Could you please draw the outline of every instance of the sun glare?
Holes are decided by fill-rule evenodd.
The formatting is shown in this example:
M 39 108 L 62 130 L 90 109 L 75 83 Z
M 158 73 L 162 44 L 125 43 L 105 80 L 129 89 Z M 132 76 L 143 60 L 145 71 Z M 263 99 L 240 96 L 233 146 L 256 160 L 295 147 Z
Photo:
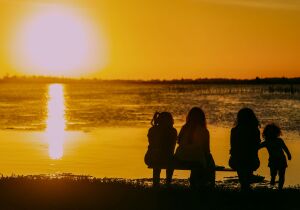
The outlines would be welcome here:
M 12 54 L 14 61 L 12 62 L 17 64 L 20 71 L 30 74 L 56 76 L 76 76 L 85 75 L 91 71 L 103 68 L 106 63 L 106 51 L 105 42 L 96 28 L 91 21 L 78 11 L 74 9 L 70 9 L 60 6 L 49 6 L 40 8 L 30 17 L 25 20 L 16 33 L 16 40 L 13 40 L 13 52 Z
M 46 124 L 47 128 L 46 129 L 46 138 L 48 142 L 49 146 L 49 156 L 53 159 L 60 159 L 63 155 L 63 146 L 65 138 L 66 133 L 65 130 L 65 114 L 64 93 L 63 86 L 59 84 L 53 84 L 49 86 L 48 101 L 48 116 Z

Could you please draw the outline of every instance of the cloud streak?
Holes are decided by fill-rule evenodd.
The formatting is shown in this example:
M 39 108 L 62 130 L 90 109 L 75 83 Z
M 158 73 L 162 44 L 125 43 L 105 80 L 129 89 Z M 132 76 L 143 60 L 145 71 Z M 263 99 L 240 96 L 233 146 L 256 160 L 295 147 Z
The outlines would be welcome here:
M 218 4 L 229 5 L 241 6 L 246 7 L 260 8 L 267 9 L 274 9 L 289 10 L 293 10 L 297 11 L 300 10 L 300 1 L 296 0 L 193 0 L 200 2 L 200 1 L 208 3 Z

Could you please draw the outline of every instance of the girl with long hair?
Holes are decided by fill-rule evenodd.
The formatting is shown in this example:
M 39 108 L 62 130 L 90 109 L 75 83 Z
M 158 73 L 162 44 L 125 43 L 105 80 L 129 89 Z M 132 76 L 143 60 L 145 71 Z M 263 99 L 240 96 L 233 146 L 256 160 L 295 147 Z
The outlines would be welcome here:
M 186 119 L 186 122 L 183 126 L 179 134 L 178 141 L 179 146 L 176 153 L 176 158 L 180 161 L 191 166 L 192 168 L 190 176 L 190 186 L 193 188 L 198 188 L 208 184 L 214 184 L 214 162 L 210 152 L 210 138 L 208 128 L 207 130 L 206 117 L 204 111 L 198 107 L 193 107 L 189 112 Z
M 175 149 L 177 138 L 177 130 L 173 127 L 174 121 L 171 113 L 167 112 L 156 112 L 153 117 L 151 123 L 151 127 L 148 132 L 148 140 L 149 144 L 147 152 L 145 156 L 145 163 L 149 166 L 153 168 L 153 186 L 158 186 L 160 183 L 160 174 L 162 168 L 166 168 L 166 183 L 167 185 L 171 184 L 173 172 L 172 164 L 173 164 L 174 149 Z
M 230 154 L 231 156 L 229 162 L 230 167 L 237 170 L 239 181 L 241 185 L 241 189 L 246 191 L 250 189 L 251 180 L 253 176 L 253 172 L 259 168 L 260 162 L 258 156 L 258 152 L 260 145 L 261 140 L 260 137 L 260 129 L 259 131 L 260 124 L 253 110 L 249 108 L 243 108 L 238 112 L 235 127 L 231 129 L 230 143 L 231 145 Z

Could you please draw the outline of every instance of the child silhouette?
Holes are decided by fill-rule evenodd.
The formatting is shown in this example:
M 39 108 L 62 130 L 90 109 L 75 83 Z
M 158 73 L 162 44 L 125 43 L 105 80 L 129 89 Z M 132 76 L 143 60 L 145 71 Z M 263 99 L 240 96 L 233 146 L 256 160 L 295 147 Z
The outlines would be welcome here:
M 153 117 L 151 123 L 152 127 L 148 130 L 148 140 L 149 144 L 147 152 L 145 156 L 145 163 L 149 166 L 153 168 L 153 186 L 158 186 L 160 183 L 160 174 L 162 168 L 166 168 L 166 183 L 171 184 L 173 173 L 172 164 L 177 138 L 177 130 L 173 127 L 174 121 L 171 113 L 167 112 L 156 112 Z
M 278 173 L 279 177 L 279 179 L 278 190 L 282 190 L 285 180 L 285 173 L 287 166 L 287 162 L 286 157 L 284 153 L 285 152 L 288 158 L 288 160 L 291 160 L 291 155 L 288 148 L 287 147 L 284 142 L 281 138 L 279 138 L 281 134 L 281 130 L 276 124 L 272 123 L 267 125 L 264 130 L 263 133 L 264 142 L 262 142 L 260 146 L 261 148 L 266 147 L 268 151 L 269 155 L 269 163 L 268 165 L 270 169 L 271 177 L 271 185 L 275 185 L 275 180 Z

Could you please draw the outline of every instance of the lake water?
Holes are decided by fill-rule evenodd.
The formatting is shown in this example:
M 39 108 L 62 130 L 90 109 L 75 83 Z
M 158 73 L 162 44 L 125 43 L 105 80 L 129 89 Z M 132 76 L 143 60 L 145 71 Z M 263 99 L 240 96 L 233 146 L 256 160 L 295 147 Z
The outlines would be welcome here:
M 211 150 L 218 165 L 227 165 L 229 154 L 229 134 L 238 110 L 246 106 L 254 109 L 263 126 L 269 122 L 277 122 L 283 129 L 283 137 L 292 152 L 293 158 L 287 171 L 287 184 L 300 184 L 300 159 L 297 155 L 300 151 L 300 94 L 280 93 L 269 93 L 269 86 L 259 85 L 200 85 L 138 84 L 95 83 L 91 84 L 57 84 L 1 83 L 0 88 L 0 172 L 5 175 L 18 174 L 43 174 L 68 172 L 78 174 L 86 174 L 98 177 L 115 177 L 134 178 L 151 177 L 151 171 L 143 164 L 143 157 L 147 147 L 147 140 L 146 136 L 150 121 L 155 111 L 169 111 L 174 115 L 175 127 L 179 130 L 185 120 L 185 116 L 191 107 L 196 106 L 202 107 L 206 113 L 211 137 Z M 268 155 L 264 148 L 259 154 L 262 164 L 257 173 L 269 177 L 267 163 Z M 179 178 L 188 178 L 188 172 L 176 171 L 174 177 Z M 234 175 L 231 173 L 218 173 L 218 178 Z

